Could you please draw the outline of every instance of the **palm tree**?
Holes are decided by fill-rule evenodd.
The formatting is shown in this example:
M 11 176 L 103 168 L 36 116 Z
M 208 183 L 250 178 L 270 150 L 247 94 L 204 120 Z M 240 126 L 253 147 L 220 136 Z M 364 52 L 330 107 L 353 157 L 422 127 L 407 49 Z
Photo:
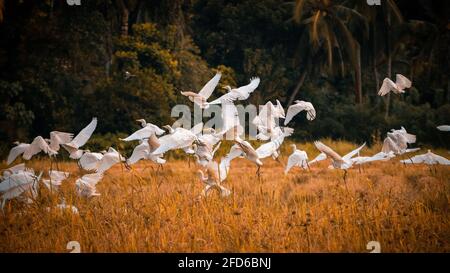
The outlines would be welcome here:
M 355 91 L 355 103 L 362 103 L 361 76 L 360 45 L 348 27 L 349 20 L 356 20 L 365 25 L 365 20 L 363 16 L 356 11 L 340 4 L 340 1 L 320 0 L 297 0 L 295 4 L 294 19 L 303 26 L 305 27 L 301 39 L 302 50 L 309 47 L 312 49 L 307 50 L 308 56 L 302 55 L 307 58 L 305 63 L 299 80 L 288 101 L 288 106 L 292 103 L 305 80 L 312 65 L 321 57 L 319 53 L 326 53 L 321 56 L 326 56 L 328 69 L 332 70 L 334 65 L 334 60 L 337 59 L 341 73 L 344 73 L 345 61 L 349 60 L 354 71 Z

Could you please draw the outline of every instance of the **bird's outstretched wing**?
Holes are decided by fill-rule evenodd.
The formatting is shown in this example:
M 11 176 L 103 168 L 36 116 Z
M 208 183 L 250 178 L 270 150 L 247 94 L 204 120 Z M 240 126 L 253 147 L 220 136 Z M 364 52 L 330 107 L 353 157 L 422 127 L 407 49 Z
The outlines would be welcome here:
M 40 136 L 37 136 L 23 154 L 23 158 L 26 160 L 30 160 L 31 158 L 32 157 L 42 151 L 46 153 L 51 156 L 57 154 L 57 152 L 53 151 L 48 145 L 46 141 Z
M 316 112 L 314 107 L 310 102 L 302 101 L 295 101 L 295 104 L 290 106 L 288 109 L 284 123 L 284 125 L 286 125 L 291 121 L 293 117 L 302 111 L 306 111 L 307 113 L 307 119 L 311 121 L 312 120 L 314 120 L 316 116 Z
M 396 89 L 396 85 L 391 79 L 387 78 L 386 77 L 383 81 L 383 83 L 378 93 L 379 96 L 383 96 L 387 94 L 392 90 L 394 90 Z
M 7 159 L 7 165 L 10 165 L 17 157 L 25 152 L 30 145 L 31 144 L 22 143 L 12 148 L 9 153 Z
M 139 160 L 144 159 L 149 155 L 150 151 L 150 147 L 147 141 L 143 141 L 142 143 L 136 146 L 133 150 L 132 154 L 127 160 L 127 164 L 130 165 L 134 164 L 139 161 Z
M 337 161 L 342 162 L 344 161 L 342 157 L 329 147 L 319 141 L 315 141 L 314 143 L 317 149 L 333 159 L 333 160 Z
M 326 154 L 322 152 L 323 153 L 321 153 L 312 160 L 308 162 L 308 166 L 309 165 L 325 160 L 327 157 L 327 155 Z
M 98 173 L 103 173 L 117 163 L 118 163 L 121 161 L 121 157 L 119 153 L 111 147 L 110 148 L 110 149 L 103 157 L 100 161 L 99 165 L 96 171 Z
M 350 152 L 344 156 L 343 155 L 343 159 L 346 161 L 349 160 L 357 154 L 358 154 L 363 147 L 365 147 L 366 143 L 362 143 L 364 144 L 362 145 L 356 149 Z
M 450 131 L 450 125 L 440 125 L 442 126 L 437 126 L 437 129 L 441 131 Z
M 79 160 L 79 163 L 82 168 L 89 171 L 97 169 L 98 166 L 100 161 L 103 157 L 103 155 L 99 153 L 84 153 Z
M 141 140 L 150 138 L 151 135 L 156 134 L 156 128 L 152 126 L 147 125 L 147 126 L 138 130 L 129 136 L 123 139 L 119 139 L 123 141 L 128 141 Z
M 407 78 L 404 76 L 400 74 L 396 74 L 396 84 L 399 89 L 402 90 L 406 88 L 410 88 L 412 86 L 412 82 Z
M 197 124 L 190 129 L 190 130 L 194 135 L 198 135 L 202 133 L 203 129 L 203 123 L 201 122 Z
M 221 77 L 221 73 L 217 73 L 211 80 L 209 80 L 207 84 L 200 90 L 198 94 L 207 99 L 209 98 L 219 82 Z
M 94 131 L 97 125 L 97 118 L 94 117 L 90 123 L 78 133 L 78 135 L 70 142 L 71 146 L 76 146 L 74 147 L 79 148 L 86 144 L 86 143 L 89 139 Z
M 49 146 L 52 150 L 57 151 L 60 149 L 60 145 L 63 144 L 71 142 L 73 138 L 73 134 L 69 133 L 56 131 L 52 131 L 51 133 L 50 131 L 50 142 Z

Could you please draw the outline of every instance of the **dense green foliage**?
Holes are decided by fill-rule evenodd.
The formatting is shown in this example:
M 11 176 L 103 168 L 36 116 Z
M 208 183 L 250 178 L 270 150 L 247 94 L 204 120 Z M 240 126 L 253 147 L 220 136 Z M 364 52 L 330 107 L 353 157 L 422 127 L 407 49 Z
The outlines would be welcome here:
M 0 140 L 4 152 L 13 140 L 29 141 L 36 135 L 47 136 L 51 130 L 77 132 L 95 116 L 99 118 L 96 134 L 105 135 L 110 142 L 118 133 L 128 133 L 138 128 L 135 119 L 144 118 L 160 125 L 171 123 L 170 110 L 176 103 L 188 103 L 185 97 L 179 95 L 179 90 L 198 90 L 218 69 L 223 72 L 221 85 L 245 85 L 251 76 L 259 76 L 263 81 L 247 103 L 261 104 L 277 98 L 286 106 L 291 98 L 311 101 L 317 108 L 317 119 L 311 123 L 299 117 L 294 120 L 295 136 L 300 140 L 311 140 L 321 137 L 341 138 L 358 142 L 379 140 L 390 128 L 402 126 L 417 134 L 419 142 L 449 147 L 449 134 L 437 131 L 435 126 L 450 123 L 449 8 L 447 1 L 402 1 L 384 0 L 379 8 L 368 6 L 364 0 L 347 1 L 307 0 L 288 1 L 274 0 L 252 0 L 232 1 L 218 0 L 82 1 L 81 6 L 69 6 L 63 1 L 27 1 L 5 0 L 0 18 Z M 413 79 L 413 87 L 402 96 L 391 96 L 390 102 L 375 95 L 383 78 L 401 73 Z M 126 79 L 125 70 L 135 76 Z M 217 89 L 214 98 L 224 90 Z

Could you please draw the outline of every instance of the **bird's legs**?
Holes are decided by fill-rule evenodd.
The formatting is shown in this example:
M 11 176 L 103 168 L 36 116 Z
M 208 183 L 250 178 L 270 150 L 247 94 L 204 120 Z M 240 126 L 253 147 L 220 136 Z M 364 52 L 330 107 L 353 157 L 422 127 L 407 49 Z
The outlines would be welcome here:
M 260 168 L 262 168 L 258 165 L 257 169 L 256 174 L 258 177 L 259 179 L 260 177 Z

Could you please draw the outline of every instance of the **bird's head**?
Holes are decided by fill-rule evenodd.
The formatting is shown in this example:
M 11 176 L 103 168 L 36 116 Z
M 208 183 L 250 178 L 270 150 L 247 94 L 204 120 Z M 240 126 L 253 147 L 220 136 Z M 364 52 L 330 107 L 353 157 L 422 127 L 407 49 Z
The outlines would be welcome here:
M 290 146 L 292 147 L 293 151 L 297 151 L 295 150 L 297 149 L 295 144 L 291 144 Z
M 169 133 L 173 133 L 174 131 L 174 129 L 169 125 L 165 125 L 161 127 L 165 128 Z
M 225 88 L 223 89 L 226 89 L 229 93 L 232 89 L 231 86 L 227 85 L 223 87 Z
M 145 119 L 139 119 L 135 121 L 140 122 L 142 127 L 145 127 L 146 126 L 146 122 Z
M 14 145 L 19 145 L 21 143 L 18 141 L 13 142 Z

